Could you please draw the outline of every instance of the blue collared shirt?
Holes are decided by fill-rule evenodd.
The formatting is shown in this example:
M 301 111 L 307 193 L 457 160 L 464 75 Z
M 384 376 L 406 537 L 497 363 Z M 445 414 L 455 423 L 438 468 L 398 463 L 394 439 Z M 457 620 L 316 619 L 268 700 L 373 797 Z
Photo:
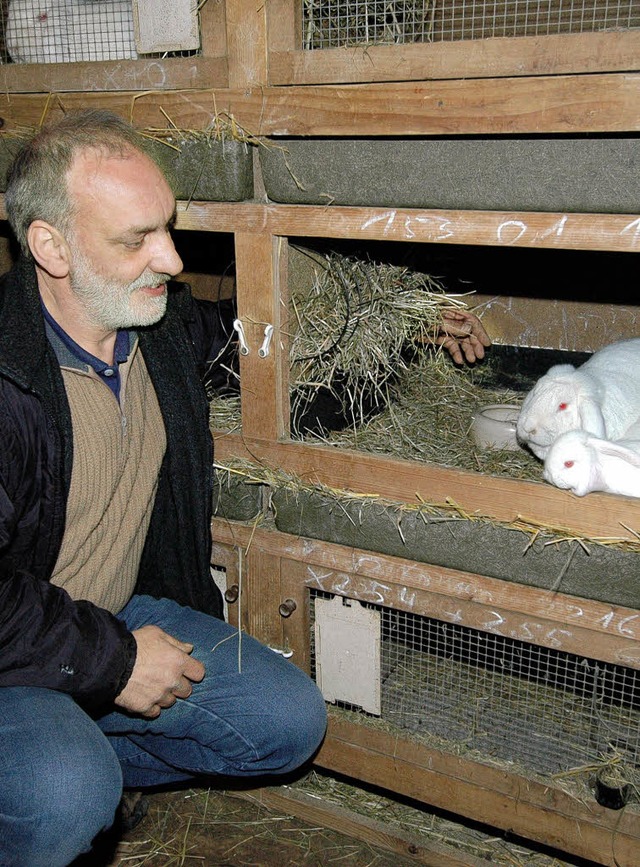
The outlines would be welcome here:
M 71 367 L 84 370 L 91 368 L 110 389 L 119 402 L 121 381 L 119 369 L 119 365 L 127 361 L 136 336 L 135 332 L 124 329 L 117 332 L 114 350 L 114 363 L 110 365 L 85 350 L 74 341 L 55 320 L 51 315 L 43 302 L 42 307 L 45 320 L 46 331 L 61 366 Z

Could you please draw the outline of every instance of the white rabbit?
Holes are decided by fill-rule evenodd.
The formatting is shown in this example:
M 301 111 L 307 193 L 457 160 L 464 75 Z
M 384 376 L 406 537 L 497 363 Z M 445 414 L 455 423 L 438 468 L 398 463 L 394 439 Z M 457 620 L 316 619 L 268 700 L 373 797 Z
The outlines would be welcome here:
M 8 12 L 6 34 L 6 46 L 12 60 L 16 63 L 52 63 L 97 60 L 129 59 L 138 57 L 135 47 L 132 4 L 131 0 L 11 0 Z
M 570 490 L 579 497 L 593 491 L 601 491 L 633 497 L 640 497 L 640 439 L 624 439 L 613 441 L 598 438 L 583 430 L 573 430 L 559 436 L 550 447 L 545 458 L 543 475 L 545 480 L 561 488 Z
M 604 439 L 615 440 L 622 438 L 629 427 L 640 419 L 640 337 L 610 344 L 597 351 L 582 365 L 576 369 L 572 364 L 556 365 L 540 378 L 524 399 L 517 423 L 517 435 L 519 442 L 528 446 L 534 454 L 543 459 L 554 440 L 561 434 L 570 430 L 582 429 Z

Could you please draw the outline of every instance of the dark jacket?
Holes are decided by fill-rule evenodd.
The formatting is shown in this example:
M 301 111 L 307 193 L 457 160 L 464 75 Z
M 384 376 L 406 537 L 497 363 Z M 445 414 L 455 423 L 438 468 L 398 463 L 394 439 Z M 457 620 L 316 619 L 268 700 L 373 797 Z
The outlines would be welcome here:
M 71 694 L 78 702 L 91 707 L 110 702 L 126 684 L 135 661 L 135 639 L 117 618 L 87 601 L 75 601 L 49 581 L 62 543 L 73 456 L 71 417 L 59 365 L 45 334 L 34 265 L 23 260 L 0 280 L 0 686 L 23 685 L 47 687 Z M 197 366 L 206 358 L 215 356 L 220 340 L 215 304 L 194 301 L 184 283 L 171 286 L 166 316 L 156 325 L 139 330 L 140 349 L 156 391 L 166 430 L 167 447 L 160 474 L 156 500 L 142 557 L 136 592 L 165 596 L 220 617 L 221 597 L 210 576 L 210 528 L 213 474 L 213 447 L 208 422 L 208 406 Z

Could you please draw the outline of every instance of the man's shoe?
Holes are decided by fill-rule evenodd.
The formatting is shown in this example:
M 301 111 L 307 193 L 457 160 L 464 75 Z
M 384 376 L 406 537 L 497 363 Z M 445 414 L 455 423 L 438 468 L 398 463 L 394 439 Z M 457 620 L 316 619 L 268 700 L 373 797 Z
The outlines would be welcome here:
M 122 832 L 127 832 L 133 830 L 142 820 L 147 814 L 149 807 L 149 799 L 140 791 L 127 791 L 123 793 L 116 816 L 116 824 Z

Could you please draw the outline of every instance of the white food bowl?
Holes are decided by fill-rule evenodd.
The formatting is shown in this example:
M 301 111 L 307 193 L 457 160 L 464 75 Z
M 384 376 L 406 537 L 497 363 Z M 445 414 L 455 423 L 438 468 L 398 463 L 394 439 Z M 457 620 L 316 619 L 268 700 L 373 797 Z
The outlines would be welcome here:
M 485 449 L 491 448 L 517 450 L 520 448 L 516 436 L 516 425 L 520 409 L 519 405 L 503 404 L 491 404 L 479 408 L 472 414 L 471 432 L 477 447 Z

